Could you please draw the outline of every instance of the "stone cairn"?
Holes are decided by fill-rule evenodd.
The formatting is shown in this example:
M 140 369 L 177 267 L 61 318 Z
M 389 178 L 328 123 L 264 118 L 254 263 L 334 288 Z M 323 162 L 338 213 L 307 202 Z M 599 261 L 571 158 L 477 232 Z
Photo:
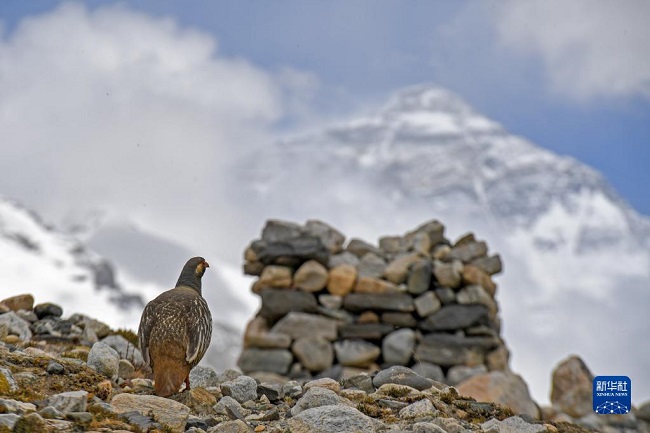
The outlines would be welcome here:
M 500 323 L 495 295 L 496 285 L 490 277 L 503 269 L 499 255 L 488 255 L 487 244 L 468 233 L 452 244 L 444 235 L 444 225 L 434 219 L 401 236 L 382 236 L 376 246 L 359 239 L 351 239 L 346 246 L 344 234 L 319 220 L 309 220 L 303 225 L 270 219 L 263 228 L 261 238 L 252 242 L 245 252 L 244 273 L 258 277 L 251 290 L 261 297 L 261 308 L 248 325 L 244 337 L 244 348 L 237 365 L 246 373 L 268 372 L 294 378 L 329 377 L 339 380 L 365 371 L 370 372 L 393 365 L 407 366 L 423 376 L 454 385 L 472 376 L 490 371 L 508 371 L 508 351 L 499 335 Z

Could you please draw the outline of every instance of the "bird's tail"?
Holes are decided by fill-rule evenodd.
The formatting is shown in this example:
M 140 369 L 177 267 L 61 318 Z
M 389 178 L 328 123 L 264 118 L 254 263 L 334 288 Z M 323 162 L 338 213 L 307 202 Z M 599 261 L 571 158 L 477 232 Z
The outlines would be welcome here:
M 160 359 L 156 360 L 153 377 L 154 381 L 154 387 L 156 395 L 163 397 L 167 397 L 179 391 L 180 386 L 189 373 L 190 370 L 189 365 L 182 365 L 177 360 L 163 356 Z

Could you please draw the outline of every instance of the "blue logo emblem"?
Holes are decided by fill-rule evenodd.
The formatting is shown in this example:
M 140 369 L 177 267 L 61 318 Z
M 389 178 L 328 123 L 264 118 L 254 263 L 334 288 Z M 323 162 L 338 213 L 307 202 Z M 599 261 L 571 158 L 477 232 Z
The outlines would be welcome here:
M 626 414 L 630 411 L 632 406 L 631 401 L 631 381 L 629 377 L 625 376 L 598 376 L 593 381 L 593 410 L 598 414 Z

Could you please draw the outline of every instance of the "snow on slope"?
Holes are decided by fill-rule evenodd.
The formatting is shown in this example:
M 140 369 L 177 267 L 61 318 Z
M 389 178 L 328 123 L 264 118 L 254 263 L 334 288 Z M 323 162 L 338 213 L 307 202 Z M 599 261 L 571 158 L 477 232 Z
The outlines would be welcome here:
M 271 215 L 301 221 L 314 216 L 330 222 L 347 234 L 372 240 L 383 234 L 403 232 L 428 219 L 437 218 L 446 223 L 451 238 L 472 230 L 505 258 L 505 273 L 497 278 L 505 336 L 512 353 L 512 366 L 525 376 L 537 401 L 548 402 L 550 373 L 557 362 L 572 353 L 579 353 L 597 374 L 628 374 L 635 380 L 635 399 L 650 399 L 649 347 L 642 343 L 650 320 L 640 307 L 650 305 L 650 220 L 634 211 L 621 200 L 599 173 L 571 158 L 556 155 L 506 131 L 501 126 L 478 113 L 453 94 L 443 89 L 425 85 L 401 90 L 376 113 L 285 140 L 246 160 L 240 167 L 257 196 L 256 206 Z
M 142 304 L 138 295 L 125 293 L 114 281 L 111 267 L 98 256 L 86 250 L 77 241 L 46 226 L 33 214 L 10 201 L 0 198 L 0 299 L 22 293 L 30 293 L 34 295 L 36 303 L 45 302 L 54 302 L 62 306 L 66 316 L 79 312 L 99 319 L 117 327 L 136 326 Z M 146 287 L 139 288 L 146 291 Z

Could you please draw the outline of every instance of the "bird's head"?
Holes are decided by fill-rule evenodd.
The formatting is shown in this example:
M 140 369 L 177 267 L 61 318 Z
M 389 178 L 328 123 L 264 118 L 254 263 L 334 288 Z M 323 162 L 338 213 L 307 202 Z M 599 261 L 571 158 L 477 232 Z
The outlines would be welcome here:
M 181 273 L 175 287 L 184 286 L 192 287 L 201 293 L 201 279 L 206 269 L 210 266 L 203 257 L 193 257 L 187 261 Z

